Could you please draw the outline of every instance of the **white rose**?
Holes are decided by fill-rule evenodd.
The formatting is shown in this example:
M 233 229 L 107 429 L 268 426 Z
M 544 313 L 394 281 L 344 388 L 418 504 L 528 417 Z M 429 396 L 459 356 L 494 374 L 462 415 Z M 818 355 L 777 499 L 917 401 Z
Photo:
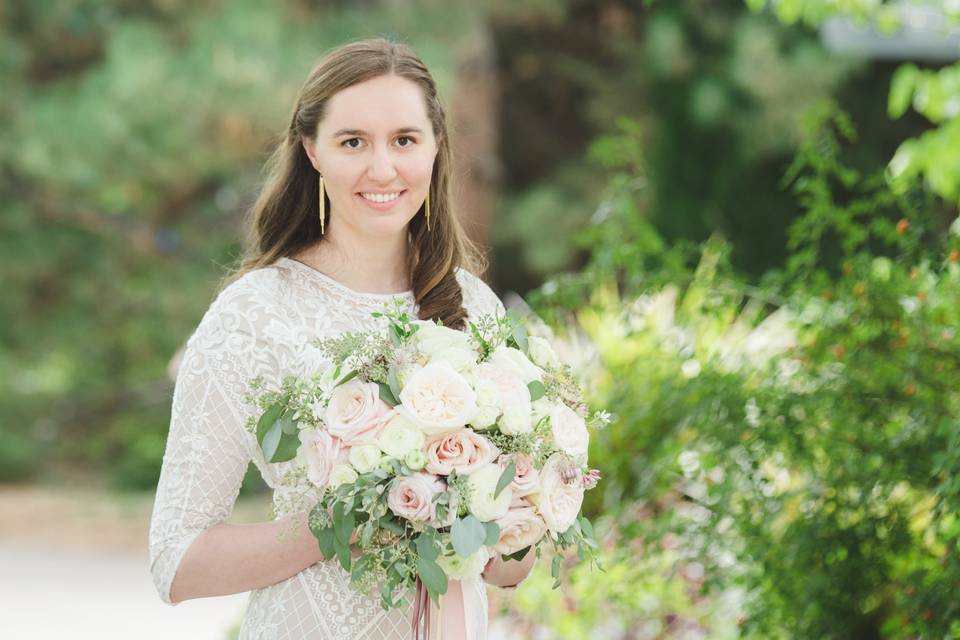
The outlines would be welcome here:
M 448 364 L 441 362 L 434 362 L 423 367 L 411 375 L 400 394 L 401 404 L 396 407 L 397 411 L 412 421 L 427 435 L 434 435 L 460 428 L 470 423 L 477 414 L 476 394 L 464 377 Z
M 478 414 L 471 422 L 471 426 L 476 429 L 486 429 L 494 425 L 501 412 L 499 391 L 495 383 L 491 380 L 474 374 L 470 381 L 477 395 Z
M 345 458 L 345 450 L 341 440 L 333 436 L 324 429 L 305 429 L 300 431 L 298 435 L 300 442 L 296 455 L 298 459 L 307 469 L 308 479 L 316 486 L 322 488 L 328 485 L 332 469 Z
M 425 443 L 425 436 L 414 424 L 402 415 L 396 415 L 390 421 L 378 437 L 377 444 L 383 452 L 397 459 L 401 459 L 411 451 L 422 449 Z
M 463 558 L 455 553 L 451 555 L 445 555 L 441 554 L 437 559 L 437 563 L 450 579 L 463 580 L 478 576 L 482 573 L 486 565 L 490 558 L 490 552 L 487 547 L 482 546 L 475 553 L 466 558 Z
M 469 336 L 465 332 L 437 325 L 432 322 L 421 324 L 415 335 L 415 342 L 419 351 L 434 362 L 445 362 L 455 369 L 462 372 L 470 369 L 475 365 L 478 355 L 470 340 Z
M 379 447 L 375 445 L 359 445 L 351 448 L 349 454 L 349 462 L 358 473 L 366 473 L 371 471 L 379 465 L 382 459 L 382 455 Z
M 518 435 L 528 433 L 533 430 L 533 426 L 530 404 L 525 405 L 521 404 L 511 405 L 505 408 L 503 414 L 500 424 L 500 430 L 504 433 L 510 435 Z
M 550 400 L 545 397 L 541 397 L 531 403 L 534 423 L 539 422 L 542 418 L 550 416 L 558 404 Z
M 329 486 L 334 489 L 342 484 L 352 483 L 357 480 L 358 476 L 357 472 L 348 464 L 337 464 L 331 471 L 329 479 Z
M 580 463 L 585 465 L 589 441 L 589 434 L 584 420 L 581 416 L 564 404 L 558 404 L 551 413 L 550 420 L 551 429 L 556 446 L 562 451 L 572 457 Z
M 492 521 L 502 517 L 508 512 L 512 498 L 512 491 L 509 485 L 502 490 L 498 497 L 493 497 L 497 484 L 505 467 L 495 463 L 491 463 L 469 474 L 467 481 L 469 487 L 468 496 L 468 511 L 482 522 Z
M 537 380 L 542 380 L 543 370 L 533 364 L 523 352 L 515 348 L 500 345 L 494 351 L 489 360 L 490 363 L 513 372 L 521 378 L 525 384 Z
M 554 534 L 563 533 L 574 523 L 582 505 L 584 490 L 579 471 L 561 454 L 553 454 L 540 471 L 540 492 L 527 497 L 535 504 L 547 527 Z
M 557 355 L 549 341 L 542 337 L 536 336 L 528 336 L 528 349 L 530 357 L 534 363 L 544 368 L 556 368 L 560 366 L 560 362 Z
M 495 403 L 499 413 L 503 414 L 501 429 L 504 433 L 515 435 L 528 432 L 532 429 L 531 418 L 531 402 L 529 389 L 523 379 L 514 369 L 497 365 L 486 361 L 477 366 L 473 379 L 476 385 L 484 387 L 484 402 L 489 404 L 480 406 L 484 409 Z
M 324 418 L 327 429 L 331 434 L 343 440 L 345 444 L 352 446 L 359 443 L 368 443 L 373 441 L 393 414 L 393 409 L 379 398 L 379 387 L 376 383 L 363 382 L 355 378 L 335 388 L 332 394 Z

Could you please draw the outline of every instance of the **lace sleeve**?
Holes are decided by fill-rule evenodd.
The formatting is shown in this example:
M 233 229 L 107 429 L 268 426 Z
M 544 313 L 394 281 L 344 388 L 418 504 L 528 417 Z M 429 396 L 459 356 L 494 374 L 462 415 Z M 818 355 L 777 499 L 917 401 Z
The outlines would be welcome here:
M 256 446 L 255 436 L 244 428 L 255 407 L 244 402 L 250 380 L 257 375 L 264 375 L 269 384 L 271 374 L 277 370 L 271 348 L 263 340 L 256 292 L 249 292 L 239 281 L 226 289 L 213 303 L 188 341 L 179 367 L 173 394 L 170 427 L 150 525 L 149 542 L 151 574 L 161 599 L 171 605 L 170 589 L 181 560 L 191 544 L 202 531 L 229 518 L 243 478 Z
M 471 272 L 461 268 L 457 273 L 463 293 L 463 304 L 471 320 L 476 320 L 480 315 L 489 314 L 500 316 L 505 315 L 505 308 L 502 302 L 486 282 Z

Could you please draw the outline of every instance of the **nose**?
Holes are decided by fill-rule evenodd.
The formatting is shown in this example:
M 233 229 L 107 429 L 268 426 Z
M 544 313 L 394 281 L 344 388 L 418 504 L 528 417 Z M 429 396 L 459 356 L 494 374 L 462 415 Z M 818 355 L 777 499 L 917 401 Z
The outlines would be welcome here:
M 388 148 L 380 146 L 375 146 L 373 150 L 370 165 L 368 171 L 369 176 L 372 181 L 380 183 L 387 183 L 392 181 L 396 178 L 397 173 L 393 158 Z

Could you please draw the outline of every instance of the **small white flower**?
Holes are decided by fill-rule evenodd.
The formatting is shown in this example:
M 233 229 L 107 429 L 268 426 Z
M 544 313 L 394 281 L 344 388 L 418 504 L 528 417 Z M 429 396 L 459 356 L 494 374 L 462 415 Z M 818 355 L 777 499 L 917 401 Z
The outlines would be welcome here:
M 330 474 L 329 483 L 330 488 L 335 488 L 343 484 L 351 483 L 357 480 L 358 476 L 357 472 L 348 464 L 337 464 L 332 470 Z
M 432 322 L 422 323 L 415 334 L 415 343 L 419 352 L 427 356 L 434 362 L 445 362 L 458 371 L 463 372 L 469 371 L 475 366 L 478 355 L 467 333 L 447 327 L 440 326 Z
M 410 420 L 401 415 L 396 415 L 387 424 L 377 439 L 377 444 L 384 453 L 398 459 L 404 458 L 409 452 L 420 449 L 425 445 L 425 436 Z
M 425 467 L 428 461 L 426 454 L 420 450 L 410 450 L 404 457 L 404 462 L 411 470 L 418 471 Z
M 382 454 L 379 447 L 375 445 L 359 445 L 350 448 L 349 459 L 350 463 L 358 473 L 366 473 L 371 471 L 379 465 L 382 458 Z
M 440 555 L 437 559 L 437 563 L 449 578 L 459 580 L 463 580 L 480 575 L 485 567 L 490 558 L 490 552 L 487 547 L 483 546 L 468 558 L 463 558 L 455 553 L 451 555 Z
M 528 349 L 530 358 L 534 363 L 542 368 L 556 368 L 560 366 L 560 361 L 550 342 L 544 338 L 537 336 L 530 336 L 528 339 Z

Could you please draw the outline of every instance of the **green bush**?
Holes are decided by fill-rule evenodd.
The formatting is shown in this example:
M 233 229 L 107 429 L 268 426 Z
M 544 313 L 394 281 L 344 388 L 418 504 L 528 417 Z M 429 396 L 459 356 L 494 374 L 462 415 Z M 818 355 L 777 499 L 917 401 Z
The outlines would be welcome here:
M 740 636 L 762 638 L 877 638 L 955 637 L 960 631 L 960 608 L 951 594 L 960 579 L 958 499 L 960 487 L 960 395 L 952 383 L 960 372 L 960 343 L 955 332 L 960 318 L 960 225 L 942 219 L 942 208 L 922 190 L 891 190 L 881 174 L 862 175 L 843 164 L 843 152 L 855 133 L 846 117 L 826 104 L 812 113 L 807 136 L 784 180 L 805 211 L 791 227 L 788 267 L 752 286 L 731 272 L 728 245 L 717 237 L 704 246 L 693 269 L 688 251 L 647 242 L 643 271 L 624 260 L 620 243 L 637 234 L 636 203 L 613 179 L 607 228 L 594 234 L 596 258 L 585 274 L 555 280 L 536 296 L 535 309 L 569 339 L 566 355 L 578 365 L 597 404 L 611 407 L 618 419 L 593 439 L 591 456 L 605 476 L 588 511 L 611 514 L 605 548 L 618 571 L 631 549 L 646 550 L 655 565 L 666 557 L 659 551 L 669 539 L 675 572 L 694 563 L 704 569 L 702 579 L 691 581 L 686 601 L 670 600 L 672 581 L 660 568 L 613 576 L 574 568 L 563 593 L 592 596 L 577 602 L 580 619 L 624 630 L 618 637 L 655 637 L 693 629 L 711 638 L 730 633 L 728 622 L 689 606 L 703 597 L 717 604 L 739 593 Z M 520 598 L 518 616 L 543 618 L 554 637 L 570 637 L 567 599 L 555 591 L 553 597 Z M 631 580 L 675 609 L 655 612 L 661 632 L 648 634 L 633 605 L 614 595 L 625 588 L 618 580 Z M 577 294 L 592 288 L 589 303 L 571 304 Z

